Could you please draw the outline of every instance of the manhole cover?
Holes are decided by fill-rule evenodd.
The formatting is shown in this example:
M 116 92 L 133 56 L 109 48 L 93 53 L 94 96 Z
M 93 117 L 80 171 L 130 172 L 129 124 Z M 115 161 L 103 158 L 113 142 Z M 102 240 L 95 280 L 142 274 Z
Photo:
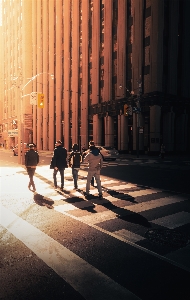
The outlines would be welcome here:
M 150 229 L 146 231 L 145 236 L 145 237 L 153 242 L 161 244 L 170 246 L 171 247 L 180 248 L 186 246 L 190 241 L 190 237 L 182 233 L 180 233 L 174 230 L 168 229 Z

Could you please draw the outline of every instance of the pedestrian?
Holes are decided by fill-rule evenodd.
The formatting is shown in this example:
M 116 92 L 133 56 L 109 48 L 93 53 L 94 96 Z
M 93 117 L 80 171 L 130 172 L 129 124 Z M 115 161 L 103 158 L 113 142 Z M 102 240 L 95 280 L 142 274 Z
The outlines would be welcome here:
M 97 151 L 101 154 L 100 150 L 96 147 L 94 141 L 90 141 L 89 144 L 89 148 L 88 152 L 91 150 L 97 149 Z M 91 180 L 91 186 L 94 186 L 94 175 Z
M 58 171 L 59 171 L 61 178 L 61 190 L 63 190 L 64 186 L 64 171 L 66 167 L 67 169 L 67 151 L 63 146 L 62 148 L 62 143 L 59 139 L 58 141 L 56 141 L 55 147 L 53 155 L 50 166 L 50 170 L 51 169 L 55 170 L 53 172 L 54 188 L 57 188 L 57 175 Z
M 39 162 L 39 156 L 38 152 L 34 150 L 34 146 L 33 144 L 29 144 L 30 151 L 29 149 L 25 154 L 25 167 L 26 165 L 27 172 L 29 176 L 29 181 L 30 179 L 28 186 L 29 190 L 30 189 L 32 185 L 33 189 L 34 193 L 36 190 L 36 189 L 33 178 L 36 168 L 36 167 Z
M 165 147 L 163 143 L 161 146 L 160 155 L 161 153 L 161 158 L 164 159 L 165 155 Z
M 102 167 L 103 163 L 102 155 L 100 153 L 99 149 L 96 148 L 94 142 L 92 141 L 90 146 L 90 150 L 88 154 L 85 156 L 84 161 L 84 162 L 88 162 L 88 171 L 86 187 L 86 195 L 89 195 L 90 187 L 90 183 L 93 176 L 95 177 L 99 194 L 99 197 L 101 200 L 102 196 L 102 191 L 100 177 L 100 171 Z
M 70 153 L 69 160 L 69 165 L 72 169 L 72 174 L 74 182 L 74 189 L 78 189 L 78 183 L 77 185 L 78 177 L 78 172 L 80 168 L 80 164 L 82 161 L 82 155 L 80 151 L 78 149 L 78 144 L 73 144 L 72 148 L 72 152 Z

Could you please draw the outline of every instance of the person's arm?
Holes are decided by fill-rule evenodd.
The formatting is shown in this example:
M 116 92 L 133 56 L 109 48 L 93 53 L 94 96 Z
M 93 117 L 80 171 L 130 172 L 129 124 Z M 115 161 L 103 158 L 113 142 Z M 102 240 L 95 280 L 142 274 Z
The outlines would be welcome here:
M 39 156 L 38 152 L 36 152 L 37 154 L 37 165 L 39 162 Z
M 71 160 L 73 156 L 73 151 L 72 151 L 69 156 L 68 161 L 70 168 L 72 165 Z M 66 156 L 67 156 L 67 155 L 66 154 Z
M 25 166 L 29 165 L 28 164 L 28 153 L 26 151 L 25 156 Z

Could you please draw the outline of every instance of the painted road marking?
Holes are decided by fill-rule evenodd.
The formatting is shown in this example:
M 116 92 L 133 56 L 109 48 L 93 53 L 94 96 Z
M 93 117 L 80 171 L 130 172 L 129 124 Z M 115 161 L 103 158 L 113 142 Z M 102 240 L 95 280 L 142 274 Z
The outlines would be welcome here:
M 174 229 L 176 228 L 184 225 L 190 223 L 190 213 L 182 211 L 183 212 L 181 212 L 164 217 L 160 218 L 150 221 L 151 222 L 155 224 L 157 224 L 165 227 L 170 229 Z
M 129 300 L 141 300 L 139 298 L 107 276 L 81 258 L 35 227 L 23 220 L 15 214 L 4 207 L 5 206 L 0 205 L 0 213 L 1 215 L 0 224 L 22 242 L 31 250 L 51 268 L 77 291 L 87 300 L 108 300 L 112 299 Z
M 171 196 L 170 198 L 170 196 L 166 198 L 161 198 L 157 200 L 153 200 L 136 204 L 128 206 L 123 207 L 128 210 L 132 211 L 136 213 L 138 213 L 149 210 L 156 208 L 160 208 L 159 207 L 168 205 L 183 201 L 188 200 L 182 197 L 176 196 L 177 197 Z

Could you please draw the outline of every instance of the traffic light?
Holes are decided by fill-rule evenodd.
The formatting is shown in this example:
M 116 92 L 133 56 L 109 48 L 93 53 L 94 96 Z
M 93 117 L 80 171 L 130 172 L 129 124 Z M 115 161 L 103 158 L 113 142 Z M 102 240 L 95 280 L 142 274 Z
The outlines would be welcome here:
M 126 104 L 124 104 L 124 115 L 127 116 L 128 116 L 128 105 Z
M 38 108 L 44 108 L 44 94 L 38 94 Z

